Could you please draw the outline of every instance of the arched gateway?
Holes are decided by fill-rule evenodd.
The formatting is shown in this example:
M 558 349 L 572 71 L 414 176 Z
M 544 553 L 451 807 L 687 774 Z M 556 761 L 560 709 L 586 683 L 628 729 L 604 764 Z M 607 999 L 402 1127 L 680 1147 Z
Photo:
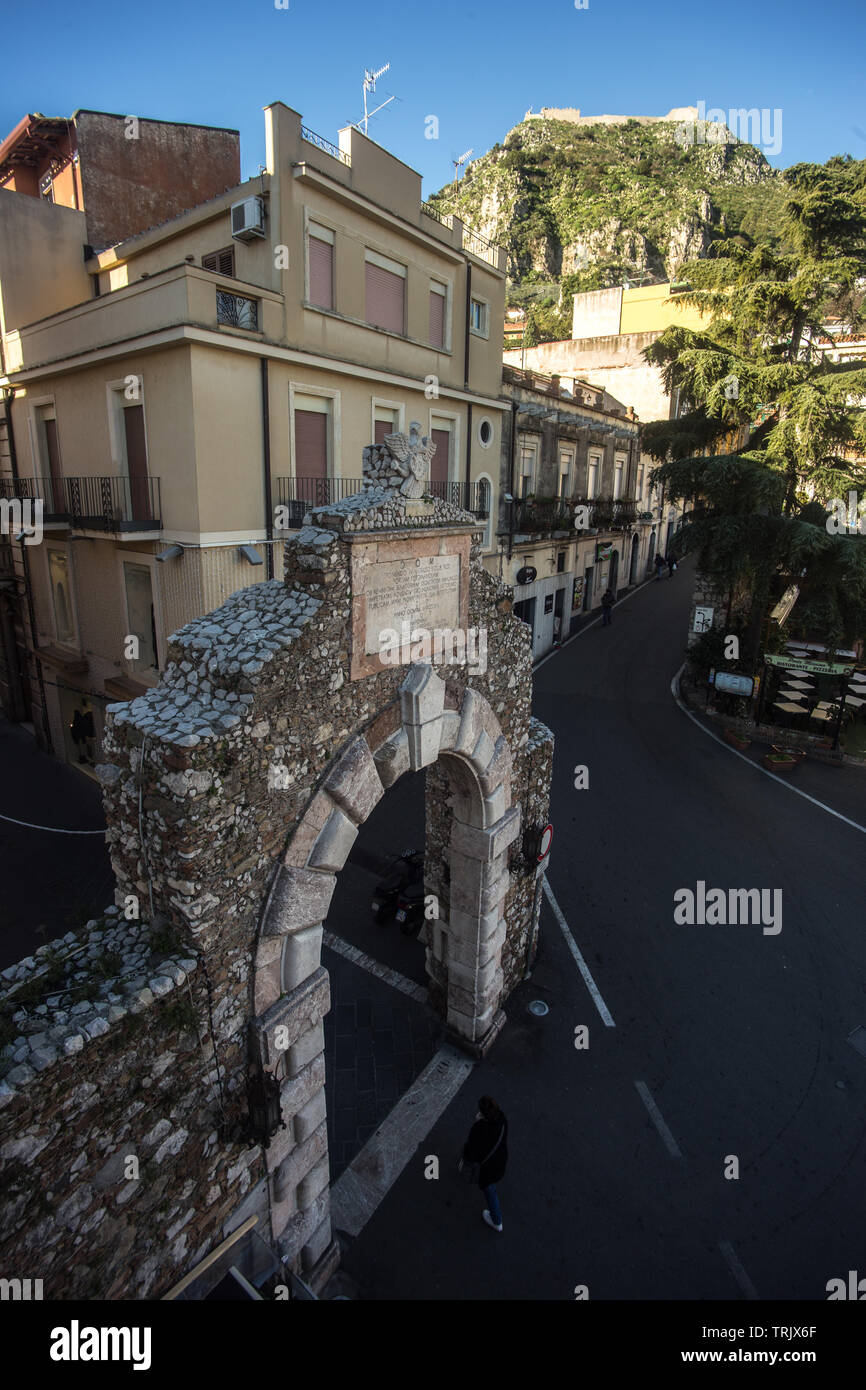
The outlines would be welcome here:
M 322 1020 L 330 1008 L 328 975 L 321 962 L 322 930 L 336 882 L 364 820 L 403 772 L 427 770 L 425 891 L 435 896 L 438 915 L 424 924 L 430 998 L 451 1040 L 481 1056 L 505 1021 L 501 1004 L 525 971 L 536 932 L 536 864 L 521 853 L 522 833 L 547 819 L 553 737 L 531 715 L 531 657 L 527 630 L 511 613 L 511 592 L 483 570 L 473 545 L 474 518 L 424 491 L 428 447 L 413 430 L 365 452 L 365 491 L 307 516 L 302 530 L 286 542 L 285 579 L 252 586 L 173 636 L 164 681 L 144 698 L 112 710 L 107 747 L 113 766 L 103 781 L 120 906 L 130 893 L 185 936 L 201 961 L 207 986 L 209 1038 L 227 1117 L 222 1129 L 227 1187 L 215 1205 L 211 1245 L 247 1214 L 256 1214 L 281 1256 L 319 1286 L 337 1261 L 330 1221 Z M 241 1165 L 249 1177 L 230 1190 Z

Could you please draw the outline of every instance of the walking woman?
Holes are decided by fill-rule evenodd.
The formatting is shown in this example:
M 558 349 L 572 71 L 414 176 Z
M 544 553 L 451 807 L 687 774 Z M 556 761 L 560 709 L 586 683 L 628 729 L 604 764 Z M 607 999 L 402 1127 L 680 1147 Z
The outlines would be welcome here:
M 502 1233 L 503 1225 L 496 1185 L 504 1176 L 507 1163 L 507 1119 L 497 1104 L 490 1096 L 482 1096 L 476 1118 L 464 1147 L 460 1166 L 462 1170 L 464 1164 L 478 1165 L 478 1186 L 483 1190 L 488 1207 L 483 1211 L 483 1219 L 493 1230 Z

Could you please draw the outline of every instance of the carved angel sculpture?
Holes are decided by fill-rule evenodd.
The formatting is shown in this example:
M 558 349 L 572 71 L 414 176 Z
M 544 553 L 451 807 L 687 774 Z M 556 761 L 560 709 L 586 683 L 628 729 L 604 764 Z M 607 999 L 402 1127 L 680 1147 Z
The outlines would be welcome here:
M 402 432 L 389 434 L 384 437 L 384 442 L 404 479 L 400 487 L 401 494 L 408 498 L 419 498 L 424 494 L 429 474 L 431 461 L 436 449 L 436 442 L 426 436 L 422 437 L 420 422 L 411 422 L 409 436 Z

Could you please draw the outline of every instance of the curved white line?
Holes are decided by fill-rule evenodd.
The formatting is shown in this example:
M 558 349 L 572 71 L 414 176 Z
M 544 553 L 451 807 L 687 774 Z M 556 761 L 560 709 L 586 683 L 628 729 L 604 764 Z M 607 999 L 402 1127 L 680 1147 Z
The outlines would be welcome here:
M 671 692 L 679 707 L 703 733 L 715 741 L 727 751 L 745 762 L 748 766 L 775 781 L 787 790 L 798 795 L 861 833 L 866 834 L 866 826 L 852 820 L 831 807 L 760 766 L 734 748 L 712 731 L 707 729 L 683 701 L 679 691 L 680 678 L 686 664 L 684 661 L 671 680 Z

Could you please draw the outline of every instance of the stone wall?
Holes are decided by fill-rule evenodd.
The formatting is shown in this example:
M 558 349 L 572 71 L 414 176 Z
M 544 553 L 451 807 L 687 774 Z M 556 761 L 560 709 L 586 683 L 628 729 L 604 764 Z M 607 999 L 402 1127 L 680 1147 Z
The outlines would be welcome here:
M 512 593 L 483 570 L 473 543 L 468 586 L 468 623 L 487 632 L 487 669 L 471 673 L 462 665 L 391 667 L 351 680 L 353 605 L 351 550 L 374 534 L 410 546 L 472 534 L 473 519 L 438 501 L 412 504 L 376 488 L 318 514 L 285 546 L 285 580 L 252 585 L 172 637 L 163 682 L 139 701 L 110 707 L 102 776 L 118 908 L 142 919 L 128 923 L 111 913 L 108 943 L 125 968 L 99 986 L 106 1005 L 76 1051 L 62 1039 L 42 1071 L 25 1061 L 24 1042 L 13 1037 L 1 1099 L 8 1117 L 1 1175 L 7 1255 L 58 1246 L 47 1266 L 67 1281 L 55 1297 L 161 1295 L 251 1211 L 284 1259 L 316 1285 L 331 1271 L 335 1252 L 329 1216 L 322 1020 L 330 1007 L 327 972 L 320 965 L 321 928 L 338 871 L 364 819 L 395 776 L 409 767 L 428 766 L 427 890 L 441 898 L 441 919 L 427 928 L 431 1001 L 468 1044 L 486 1046 L 502 1024 L 501 1003 L 522 975 L 533 930 L 534 868 L 522 861 L 519 830 L 547 819 L 552 737 L 531 715 L 531 661 L 527 629 L 511 613 Z M 276 1080 L 284 1126 L 269 1145 L 248 1138 L 246 1085 L 259 1074 Z M 135 973 L 167 939 L 175 946 L 163 973 L 141 982 Z M 116 1176 L 130 1151 L 144 1160 L 138 1187 Z M 131 973 L 139 993 L 128 1009 L 119 975 Z M 182 987 L 190 1009 L 182 1018 L 171 1004 Z

